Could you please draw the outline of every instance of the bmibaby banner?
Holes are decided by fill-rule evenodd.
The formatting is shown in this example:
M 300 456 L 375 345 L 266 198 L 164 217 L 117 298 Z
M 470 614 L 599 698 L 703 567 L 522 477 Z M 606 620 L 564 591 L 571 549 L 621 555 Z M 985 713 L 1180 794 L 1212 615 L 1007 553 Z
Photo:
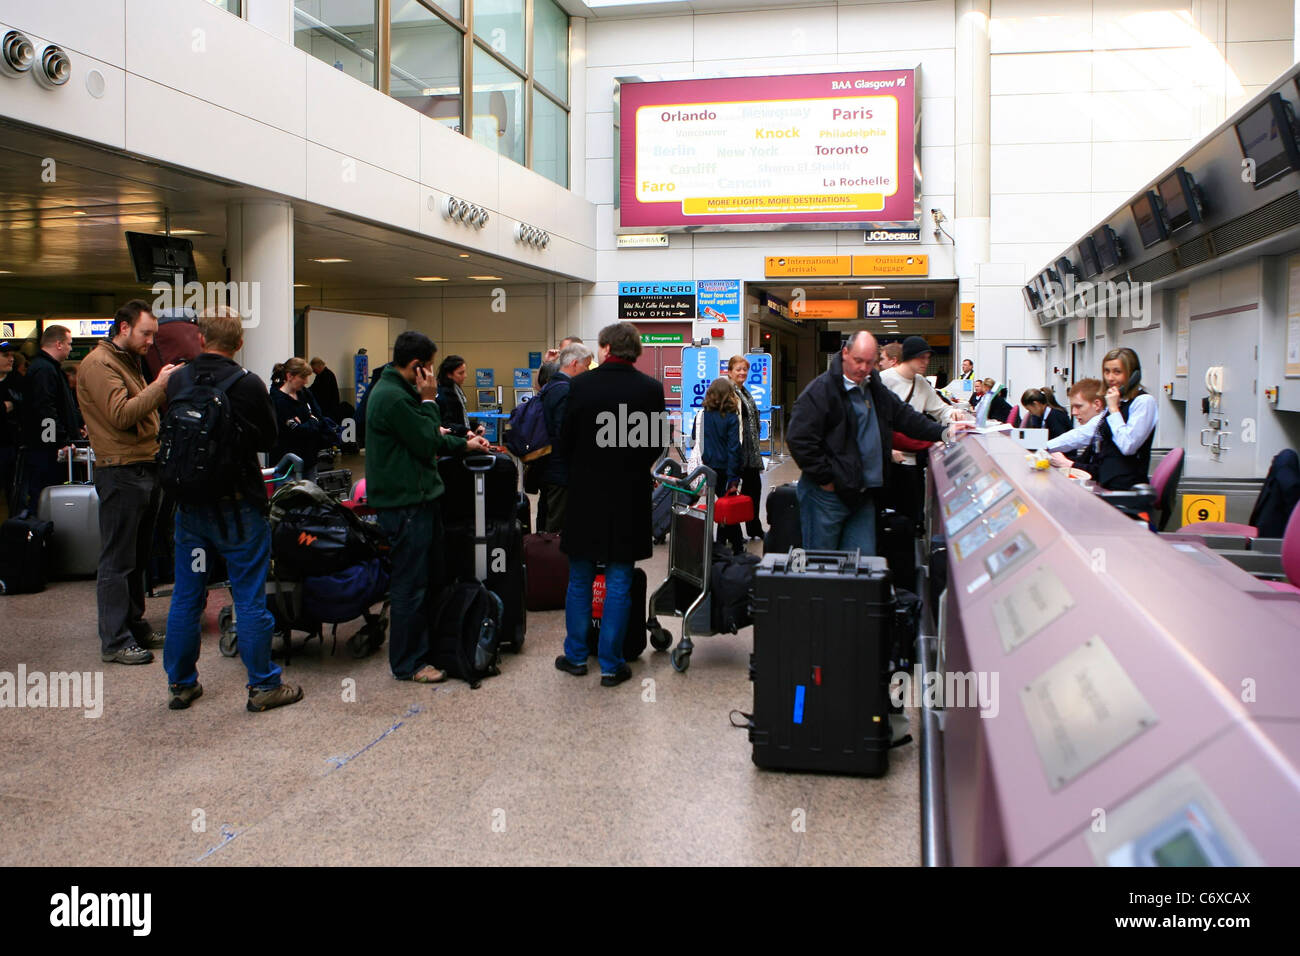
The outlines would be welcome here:
M 622 81 L 620 87 L 620 227 L 692 227 L 763 223 L 841 223 L 863 225 L 914 220 L 915 69 L 664 81 Z

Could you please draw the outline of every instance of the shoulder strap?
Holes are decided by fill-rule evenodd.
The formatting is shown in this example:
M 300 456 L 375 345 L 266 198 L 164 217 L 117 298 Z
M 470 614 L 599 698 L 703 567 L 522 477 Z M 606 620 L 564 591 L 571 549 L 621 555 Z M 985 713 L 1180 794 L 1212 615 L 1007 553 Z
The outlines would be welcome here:
M 213 386 L 225 394 L 238 381 L 248 374 L 247 370 L 241 367 L 224 379 Z
M 916 376 L 914 375 L 911 382 L 911 386 L 905 399 L 904 400 L 905 403 L 910 404 L 910 401 L 914 393 L 916 386 Z

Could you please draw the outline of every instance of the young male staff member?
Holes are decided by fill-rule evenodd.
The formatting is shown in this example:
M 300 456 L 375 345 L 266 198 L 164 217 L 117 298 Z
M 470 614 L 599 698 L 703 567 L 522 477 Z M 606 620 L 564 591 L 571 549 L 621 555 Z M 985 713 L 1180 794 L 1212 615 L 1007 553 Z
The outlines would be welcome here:
M 1086 448 L 1091 449 L 1092 468 L 1097 481 L 1106 490 L 1125 490 L 1148 480 L 1151 448 L 1158 417 L 1158 407 L 1155 399 L 1139 385 L 1141 375 L 1140 360 L 1131 348 L 1116 348 L 1107 353 L 1103 360 L 1103 377 L 1107 390 L 1105 394 L 1106 413 L 1048 443 L 1047 452 L 1065 452 Z

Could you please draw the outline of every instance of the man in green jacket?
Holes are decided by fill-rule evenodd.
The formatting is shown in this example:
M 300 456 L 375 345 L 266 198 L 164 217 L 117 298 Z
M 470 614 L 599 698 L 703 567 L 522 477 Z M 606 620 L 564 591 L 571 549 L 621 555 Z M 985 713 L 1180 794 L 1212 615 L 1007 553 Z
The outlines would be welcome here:
M 436 464 L 438 455 L 489 450 L 483 437 L 459 438 L 444 432 L 436 402 L 437 380 L 430 368 L 437 350 L 433 342 L 421 332 L 405 331 L 395 340 L 392 363 L 386 367 L 367 398 L 367 501 L 377 512 L 378 525 L 390 536 L 392 547 L 390 666 L 395 678 L 431 684 L 445 680 L 446 674 L 429 663 L 431 613 L 443 579 L 443 531 L 438 498 L 444 491 Z

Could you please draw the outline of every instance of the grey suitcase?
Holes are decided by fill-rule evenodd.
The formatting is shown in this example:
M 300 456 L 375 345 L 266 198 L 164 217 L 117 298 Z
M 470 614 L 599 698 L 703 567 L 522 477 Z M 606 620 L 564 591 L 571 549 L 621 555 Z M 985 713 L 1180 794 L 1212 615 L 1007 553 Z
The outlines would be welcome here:
M 68 458 L 69 484 L 48 486 L 42 491 L 38 505 L 38 519 L 53 523 L 53 532 L 49 541 L 48 566 L 51 578 L 96 576 L 101 553 L 101 540 L 99 520 L 99 500 L 94 484 L 72 483 L 74 464 L 86 464 L 87 476 L 93 480 L 93 451 L 88 448 L 75 448 Z

